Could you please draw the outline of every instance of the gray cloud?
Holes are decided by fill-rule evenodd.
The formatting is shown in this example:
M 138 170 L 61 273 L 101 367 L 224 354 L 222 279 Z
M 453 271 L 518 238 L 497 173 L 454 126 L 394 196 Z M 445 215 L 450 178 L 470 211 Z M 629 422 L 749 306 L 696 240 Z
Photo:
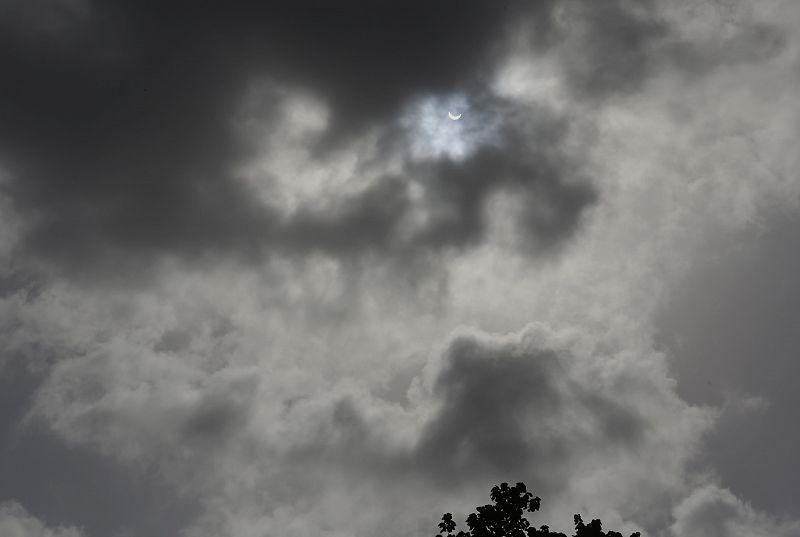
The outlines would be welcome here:
M 434 393 L 441 401 L 441 411 L 424 430 L 419 449 L 420 461 L 430 474 L 443 481 L 467 479 L 477 474 L 500 475 L 506 478 L 516 474 L 530 475 L 531 486 L 548 490 L 558 486 L 555 468 L 566 463 L 574 446 L 583 443 L 635 444 L 646 428 L 645 422 L 634 411 L 616 406 L 607 396 L 570 381 L 569 364 L 559 357 L 558 351 L 526 345 L 525 341 L 500 341 L 474 336 L 462 336 L 452 342 L 445 353 L 445 366 L 434 386 Z M 592 422 L 589 437 L 577 443 L 565 414 L 587 411 Z M 630 424 L 624 431 L 614 423 Z
M 642 2 L 634 9 L 622 2 L 597 3 L 565 2 L 559 15 L 565 28 L 564 43 L 559 49 L 561 64 L 570 88 L 581 98 L 601 99 L 614 95 L 635 92 L 659 67 L 659 44 L 672 33 L 668 23 L 659 17 L 652 2 Z
M 731 385 L 748 375 L 763 389 L 731 398 L 723 409 L 704 408 L 686 392 L 686 369 L 670 370 L 668 356 L 652 349 L 653 311 L 678 287 L 694 256 L 707 256 L 724 230 L 741 229 L 796 199 L 796 41 L 789 30 L 796 10 L 788 2 L 729 24 L 686 2 L 540 2 L 491 5 L 477 1 L 393 4 L 354 1 L 323 9 L 310 3 L 268 7 L 247 2 L 197 6 L 39 0 L 0 11 L 0 67 L 13 75 L 0 91 L 0 327 L 2 372 L 19 390 L 8 407 L 0 391 L 0 437 L 10 429 L 22 435 L 0 458 L 0 489 L 47 522 L 84 526 L 91 537 L 113 533 L 246 537 L 280 529 L 281 535 L 373 534 L 388 527 L 410 537 L 428 533 L 442 511 L 473 507 L 498 480 L 525 481 L 542 496 L 554 527 L 580 509 L 626 532 L 736 532 L 757 517 L 721 487 L 747 498 L 724 473 L 718 484 L 708 467 L 733 460 L 698 457 L 711 426 L 735 427 L 734 414 L 751 417 L 739 438 L 792 420 L 782 400 L 768 391 L 780 385 L 747 365 L 730 372 Z M 69 484 L 104 472 L 112 476 L 72 494 Z M 465 107 L 460 123 L 440 117 L 451 102 Z M 159 521 L 155 527 L 131 521 L 136 513 Z M 36 10 L 48 13 L 43 26 L 30 27 Z M 189 504 L 164 515 L 179 494 Z M 723 322 L 708 337 L 737 330 Z M 711 370 L 721 363 L 701 352 Z M 42 382 L 22 382 L 34 370 Z
M 599 357 L 585 354 L 585 339 L 565 337 L 536 324 L 517 334 L 502 337 L 472 332 L 454 336 L 443 353 L 439 369 L 430 382 L 435 412 L 423 427 L 414 452 L 414 463 L 425 476 L 446 489 L 477 481 L 505 480 L 517 475 L 544 497 L 569 497 L 572 487 L 562 476 L 578 468 L 594 468 L 597 460 L 611 466 L 619 464 L 634 475 L 647 469 L 638 467 L 636 453 L 653 453 L 653 446 L 661 442 L 685 446 L 686 439 L 670 438 L 657 430 L 680 414 L 695 423 L 694 435 L 700 431 L 704 418 L 669 395 L 666 386 L 660 386 L 646 375 L 608 373 L 597 361 Z M 663 494 L 671 485 L 655 480 L 640 487 L 638 501 L 623 510 L 622 518 L 648 527 L 665 514 L 657 505 L 664 500 Z M 681 448 L 675 452 L 661 451 L 661 465 L 671 465 L 690 454 Z M 597 497 L 588 501 L 597 509 L 606 509 Z M 652 400 L 645 403 L 642 394 L 648 392 Z M 602 383 L 597 379 L 610 374 Z
M 48 527 L 38 519 L 29 514 L 18 502 L 5 502 L 0 505 L 0 531 L 4 536 L 11 537 L 81 537 L 84 535 L 79 529 L 72 527 L 64 527 L 52 528 Z
M 301 214 L 299 220 L 287 222 L 257 202 L 235 177 L 234 169 L 251 151 L 230 126 L 240 97 L 252 81 L 265 76 L 308 91 L 330 108 L 330 122 L 315 147 L 342 148 L 368 128 L 389 123 L 414 99 L 462 90 L 478 98 L 510 47 L 503 37 L 524 26 L 538 55 L 555 52 L 569 88 L 581 100 L 635 92 L 673 53 L 663 43 L 676 40 L 674 29 L 648 3 L 636 9 L 617 1 L 600 5 L 509 2 L 499 9 L 480 2 L 404 3 L 402 7 L 354 0 L 327 9 L 310 4 L 268 7 L 249 2 L 184 10 L 178 5 L 44 3 L 37 9 L 87 12 L 80 35 L 58 46 L 31 43 L 10 32 L 4 38 L 3 71 L 11 74 L 1 96 L 4 129 L 0 133 L 0 159 L 13 180 L 3 188 L 14 205 L 31 222 L 20 249 L 86 278 L 106 274 L 139 274 L 166 257 L 197 260 L 229 255 L 247 261 L 285 250 L 335 252 L 346 256 L 367 251 L 400 249 L 402 257 L 418 248 L 464 247 L 480 240 L 483 228 L 479 212 L 496 184 L 522 185 L 523 193 L 545 203 L 525 215 L 520 225 L 539 244 L 557 244 L 571 235 L 582 211 L 597 199 L 589 186 L 577 186 L 571 176 L 573 163 L 551 156 L 562 141 L 556 136 L 540 147 L 544 131 L 564 132 L 546 116 L 533 134 L 510 123 L 497 143 L 479 146 L 478 152 L 462 164 L 446 160 L 406 166 L 404 174 L 432 182 L 432 210 L 449 214 L 407 244 L 397 244 L 397 224 L 409 211 L 409 202 L 397 178 L 387 177 L 328 214 Z M 745 28 L 708 59 L 707 47 L 681 43 L 678 65 L 703 65 L 733 57 L 753 61 L 775 52 L 782 39 L 775 29 L 764 26 Z M 4 16 L 5 24 L 20 29 L 27 24 L 18 7 Z M 265 121 L 269 122 L 274 105 L 266 102 Z
M 29 410 L 31 395 L 42 381 L 43 371 L 35 374 L 25 371 L 26 364 L 20 360 L 4 364 L 0 378 L 0 506 L 0 535 L 50 537 L 73 535 L 67 527 L 73 526 L 83 528 L 83 535 L 115 535 L 124 531 L 132 537 L 175 533 L 196 515 L 198 508 L 192 501 L 179 498 L 172 487 L 168 485 L 154 471 L 142 472 L 137 468 L 119 464 L 116 460 L 68 445 L 50 431 L 26 422 L 25 417 Z M 38 515 L 40 522 L 25 511 Z
M 579 467 L 600 488 L 619 471 L 638 481 L 637 501 L 620 508 L 611 492 L 591 501 L 592 508 L 647 527 L 668 512 L 664 492 L 680 485 L 676 470 L 685 464 L 697 435 L 706 427 L 707 415 L 682 403 L 670 392 L 669 383 L 645 373 L 605 372 L 603 362 L 586 352 L 588 341 L 534 325 L 520 333 L 502 336 L 471 332 L 456 334 L 413 385 L 407 409 L 381 400 L 354 382 L 328 383 L 328 388 L 281 400 L 256 386 L 281 382 L 267 373 L 230 366 L 214 372 L 178 373 L 191 365 L 185 357 L 167 356 L 145 368 L 123 355 L 70 360 L 56 367 L 37 397 L 34 414 L 72 441 L 125 460 L 155 466 L 165 478 L 199 500 L 221 497 L 219 506 L 209 505 L 197 530 L 201 536 L 217 526 L 222 509 L 255 511 L 267 528 L 284 509 L 297 509 L 311 532 L 321 523 L 327 501 L 335 501 L 353 519 L 348 523 L 369 532 L 391 516 L 395 508 L 409 513 L 414 493 L 398 507 L 389 504 L 398 500 L 388 491 L 342 497 L 334 493 L 341 487 L 380 487 L 381 483 L 393 482 L 392 490 L 465 497 L 476 485 L 517 476 L 544 496 L 571 499 L 576 492 L 564 474 Z M 648 479 L 652 463 L 638 458 L 645 453 L 662 465 L 663 477 Z M 213 531 L 238 535 L 224 524 Z M 681 435 L 675 435 L 675 422 L 683 423 Z M 101 378 L 102 392 L 90 388 Z
M 720 250 L 718 259 L 701 262 L 684 287 L 665 305 L 659 318 L 660 339 L 673 353 L 679 381 L 679 393 L 689 401 L 724 406 L 730 410 L 708 441 L 707 455 L 721 474 L 722 483 L 735 493 L 745 495 L 759 508 L 790 513 L 800 498 L 800 485 L 786 476 L 786 469 L 794 465 L 794 455 L 800 447 L 800 431 L 793 418 L 800 403 L 794 380 L 800 373 L 796 350 L 799 344 L 796 319 L 800 318 L 800 290 L 796 275 L 800 269 L 800 260 L 795 245 L 800 226 L 795 215 L 771 219 L 760 232 L 739 235 Z M 768 405 L 753 413 L 736 412 L 737 402 L 754 396 L 762 397 Z M 744 473 L 741 468 L 759 468 Z
M 583 210 L 596 201 L 595 190 L 578 176 L 579 168 L 558 150 L 568 127 L 563 120 L 539 112 L 532 120 L 506 124 L 496 140 L 477 148 L 474 153 L 459 161 L 446 156 L 425 161 L 411 161 L 405 168 L 406 177 L 390 176 L 384 177 L 362 194 L 349 200 L 331 214 L 306 211 L 295 216 L 284 225 L 279 233 L 283 248 L 304 251 L 316 249 L 334 254 L 363 250 L 382 251 L 391 254 L 475 245 L 483 240 L 486 227 L 486 201 L 492 193 L 507 189 L 524 198 L 524 211 L 518 224 L 525 241 L 524 248 L 541 251 L 558 244 L 577 229 Z M 410 231 L 405 227 L 420 203 L 431 218 Z M 413 202 L 408 185 L 410 180 L 418 181 L 425 191 L 422 202 Z M 507 115 L 532 113 L 501 101 Z
M 800 525 L 774 519 L 758 513 L 727 490 L 714 486 L 706 486 L 699 489 L 675 508 L 676 523 L 671 527 L 672 534 L 681 537 L 738 537 L 783 536 L 790 537 L 800 535 Z
M 734 65 L 767 60 L 782 52 L 787 45 L 787 39 L 784 30 L 773 25 L 754 23 L 743 24 L 727 37 L 709 41 L 699 46 L 691 46 L 687 43 L 676 43 L 671 46 L 670 60 L 683 71 L 695 76 L 702 76 L 717 68 L 727 65 Z
M 84 0 L 42 0 L 24 1 L 10 0 L 3 3 L 0 7 L 0 26 L 6 32 L 13 34 L 17 38 L 32 44 L 37 41 L 45 43 L 50 46 L 69 45 L 79 32 L 85 30 L 91 19 L 91 8 L 88 2 Z
M 92 21 L 80 40 L 57 47 L 36 46 L 8 34 L 4 38 L 3 70 L 13 74 L 2 90 L 4 128 L 0 135 L 0 158 L 14 180 L 7 190 L 18 209 L 33 218 L 34 226 L 23 242 L 27 249 L 75 270 L 86 271 L 105 263 L 105 271 L 139 270 L 165 254 L 194 257 L 213 252 L 250 257 L 268 249 L 282 233 L 273 216 L 251 198 L 232 177 L 232 167 L 245 155 L 229 125 L 239 96 L 252 79 L 266 74 L 310 89 L 328 104 L 334 114 L 329 136 L 344 141 L 364 127 L 388 119 L 413 96 L 452 90 L 478 75 L 496 54 L 495 41 L 520 9 L 516 2 L 495 10 L 480 2 L 413 4 L 397 7 L 353 0 L 328 9 L 303 5 L 265 7 L 253 2 L 184 11 L 179 5 L 145 5 L 131 1 L 91 6 Z M 346 234 L 363 233 L 370 242 L 370 224 L 382 225 L 382 216 L 356 213 L 339 224 Z M 305 225 L 318 243 L 335 250 L 337 239 Z M 90 51 L 101 46 L 110 56 L 97 59 Z M 301 225 L 293 238 L 302 239 L 306 234 Z M 17 18 L 9 18 L 12 24 L 25 25 Z
M 785 50 L 787 29 L 777 24 L 757 21 L 737 15 L 744 8 L 729 1 L 730 20 L 725 20 L 723 2 L 673 3 L 641 2 L 634 6 L 624 2 L 585 3 L 568 1 L 560 3 L 554 11 L 558 40 L 554 49 L 569 89 L 577 99 L 596 103 L 607 99 L 637 93 L 652 77 L 671 71 L 682 73 L 695 81 L 712 73 L 720 67 L 768 60 Z M 700 12 L 707 9 L 720 10 L 711 18 L 715 25 L 689 29 L 693 25 L 684 18 L 692 10 Z M 699 13 L 689 15 L 698 18 Z

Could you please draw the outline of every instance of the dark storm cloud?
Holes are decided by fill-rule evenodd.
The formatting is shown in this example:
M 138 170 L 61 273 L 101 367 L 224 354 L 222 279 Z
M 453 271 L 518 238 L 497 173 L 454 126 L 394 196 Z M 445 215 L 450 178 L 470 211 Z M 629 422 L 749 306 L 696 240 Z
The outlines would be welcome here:
M 48 16 L 64 18 L 59 41 L 26 38 L 32 6 L 4 10 L 1 67 L 8 75 L 0 91 L 0 160 L 12 179 L 3 190 L 33 225 L 23 240 L 24 250 L 83 274 L 137 271 L 165 254 L 185 258 L 225 252 L 252 259 L 275 250 L 382 251 L 397 245 L 397 223 L 408 214 L 409 202 L 399 180 L 386 179 L 342 207 L 321 215 L 305 214 L 287 224 L 261 205 L 232 176 L 231 168 L 245 157 L 248 149 L 235 134 L 230 121 L 244 89 L 258 77 L 268 76 L 311 91 L 331 107 L 331 125 L 320 144 L 343 143 L 365 126 L 387 120 L 412 98 L 470 87 L 482 87 L 501 53 L 502 36 L 522 12 L 531 15 L 540 34 L 548 33 L 550 2 L 490 4 L 483 2 L 390 3 L 350 1 L 333 8 L 313 7 L 311 3 L 267 7 L 248 2 L 187 7 L 177 3 L 124 2 L 89 4 L 41 3 Z M 483 201 L 497 183 L 539 185 L 536 194 L 554 205 L 552 211 L 531 211 L 523 225 L 544 244 L 555 243 L 572 230 L 583 207 L 594 199 L 589 188 L 560 185 L 564 171 L 541 150 L 535 163 L 525 155 L 530 149 L 518 141 L 503 149 L 485 147 L 466 162 L 458 164 L 446 160 L 414 166 L 407 173 L 429 176 L 435 198 L 431 206 L 453 209 L 416 238 L 424 249 L 472 244 L 481 238 Z M 81 13 L 79 32 L 74 18 Z
M 461 337 L 452 342 L 445 356 L 447 364 L 435 383 L 435 392 L 441 399 L 442 409 L 426 429 L 419 450 L 423 464 L 441 479 L 450 480 L 465 472 L 484 472 L 489 469 L 506 475 L 530 469 L 531 460 L 547 460 L 550 466 L 567 455 L 557 436 L 548 441 L 545 435 L 539 436 L 527 426 L 532 415 L 543 417 L 558 415 L 562 409 L 562 395 L 556 384 L 565 373 L 555 353 L 546 350 L 534 351 L 528 357 L 517 354 L 513 344 L 495 344 L 470 337 Z M 554 425 L 541 420 L 542 429 Z
M 555 48 L 568 88 L 580 100 L 596 101 L 619 95 L 628 95 L 640 90 L 651 77 L 667 70 L 678 70 L 694 80 L 708 75 L 720 66 L 762 61 L 771 57 L 783 50 L 786 44 L 786 30 L 773 25 L 751 21 L 727 20 L 730 27 L 723 39 L 713 31 L 715 38 L 687 38 L 681 35 L 681 30 L 659 12 L 659 4 L 650 0 L 633 4 L 621 1 L 603 2 L 561 2 L 555 16 L 559 26 L 559 32 L 549 32 L 556 44 Z M 724 24 L 720 15 L 714 23 Z
M 274 219 L 231 179 L 231 166 L 242 158 L 244 150 L 231 131 L 230 119 L 241 93 L 254 78 L 266 75 L 308 88 L 330 105 L 334 116 L 329 136 L 343 140 L 364 126 L 387 118 L 411 97 L 424 93 L 449 91 L 486 74 L 498 39 L 519 7 L 513 2 L 500 7 L 481 2 L 396 3 L 349 1 L 324 9 L 309 3 L 276 6 L 253 2 L 194 4 L 175 2 L 120 2 L 91 4 L 86 27 L 58 43 L 22 38 L 31 8 L 5 11 L 4 27 L 16 30 L 2 33 L 0 66 L 6 75 L 0 93 L 0 160 L 14 180 L 7 190 L 14 203 L 37 224 L 25 241 L 28 249 L 78 267 L 101 258 L 120 267 L 142 255 L 145 260 L 154 254 L 196 255 L 217 250 L 257 255 L 275 226 Z
M 476 473 L 494 476 L 530 475 L 539 487 L 557 488 L 557 469 L 575 457 L 585 456 L 584 447 L 597 450 L 636 445 L 648 426 L 635 410 L 615 401 L 608 395 L 580 380 L 564 351 L 550 349 L 529 341 L 525 333 L 520 340 L 501 340 L 487 336 L 463 335 L 454 339 L 445 352 L 443 368 L 434 385 L 434 394 L 441 403 L 440 411 L 427 425 L 417 450 L 418 463 L 432 476 L 444 482 L 466 478 Z M 576 415 L 585 415 L 591 426 L 581 431 L 570 425 Z
M 207 389 L 203 396 L 194 406 L 186 418 L 183 426 L 182 433 L 189 444 L 199 447 L 203 442 L 208 447 L 213 447 L 234 437 L 246 424 L 254 403 L 252 397 L 257 384 L 252 378 L 226 383 L 221 387 L 214 387 Z
M 475 480 L 498 480 L 523 477 L 541 491 L 558 491 L 563 485 L 563 470 L 578 461 L 606 451 L 620 452 L 638 445 L 647 433 L 648 424 L 632 405 L 618 401 L 614 396 L 587 382 L 576 369 L 575 358 L 566 350 L 556 350 L 536 341 L 532 330 L 517 337 L 499 337 L 481 333 L 457 335 L 447 346 L 432 387 L 433 402 L 436 408 L 425 424 L 415 445 L 409 449 L 386 444 L 374 423 L 366 419 L 365 406 L 371 404 L 351 395 L 341 397 L 320 422 L 316 434 L 305 443 L 294 447 L 291 454 L 297 462 L 307 466 L 332 459 L 373 476 L 421 476 L 439 487 L 456 489 Z
M 51 45 L 59 40 L 68 39 L 74 33 L 83 29 L 88 21 L 90 14 L 89 4 L 83 0 L 31 0 L 21 1 L 9 0 L 0 4 L 0 27 L 6 32 L 14 33 L 17 39 L 41 40 L 50 41 Z
M 562 16 L 564 30 L 562 35 L 563 43 L 559 50 L 560 62 L 570 88 L 579 98 L 601 98 L 620 93 L 628 93 L 638 90 L 656 66 L 654 53 L 659 42 L 669 34 L 668 24 L 655 16 L 653 2 L 639 2 L 635 11 L 623 2 L 566 2 Z
M 774 57 L 785 49 L 787 42 L 786 36 L 784 31 L 772 25 L 751 23 L 742 25 L 733 34 L 725 38 L 707 42 L 700 47 L 696 46 L 692 47 L 684 43 L 678 43 L 670 48 L 669 58 L 679 69 L 692 76 L 704 75 L 713 69 L 722 66 L 764 61 Z
M 320 150 L 343 146 L 370 125 L 384 125 L 414 98 L 457 91 L 483 92 L 499 60 L 507 53 L 505 37 L 523 20 L 536 54 L 554 49 L 571 91 L 583 99 L 635 91 L 659 65 L 659 53 L 687 66 L 717 61 L 694 54 L 692 47 L 663 48 L 669 25 L 656 17 L 649 2 L 633 8 L 621 2 L 590 3 L 450 1 L 402 2 L 348 0 L 327 8 L 310 1 L 288 3 L 228 2 L 83 2 L 76 0 L 40 0 L 34 3 L 6 2 L 0 13 L 0 67 L 5 77 L 0 89 L 0 165 L 12 178 L 2 189 L 32 225 L 23 239 L 22 250 L 81 274 L 135 273 L 166 255 L 188 260 L 219 253 L 254 260 L 277 249 L 345 253 L 387 249 L 396 244 L 397 224 L 408 213 L 409 202 L 398 181 L 384 180 L 342 207 L 287 223 L 264 207 L 234 178 L 232 169 L 251 154 L 231 124 L 241 97 L 251 83 L 266 78 L 308 91 L 331 109 L 330 125 L 315 147 Z M 526 156 L 534 140 L 505 148 L 485 147 L 462 165 L 444 161 L 409 168 L 406 173 L 433 175 L 434 203 L 454 210 L 417 238 L 424 249 L 474 244 L 482 235 L 480 209 L 496 183 L 524 185 L 524 196 L 542 195 L 528 187 L 535 182 L 552 208 L 529 212 L 521 224 L 539 244 L 556 244 L 574 230 L 580 211 L 594 199 L 589 189 L 560 184 L 567 172 L 545 157 L 535 164 Z M 766 31 L 743 33 L 734 50 L 772 50 Z
M 494 142 L 483 145 L 463 161 L 447 157 L 407 163 L 404 176 L 384 176 L 364 193 L 352 199 L 332 212 L 301 212 L 278 232 L 287 249 L 322 249 L 333 253 L 365 250 L 402 253 L 412 252 L 416 249 L 435 250 L 448 247 L 465 247 L 478 243 L 486 232 L 485 204 L 490 195 L 502 189 L 510 190 L 526 201 L 517 223 L 525 246 L 543 249 L 557 244 L 576 229 L 583 211 L 596 200 L 595 190 L 585 181 L 578 181 L 580 172 L 558 149 L 568 128 L 565 121 L 539 113 L 531 125 L 512 123 L 505 126 Z M 408 188 L 408 180 L 417 180 L 425 191 L 422 210 L 427 210 L 429 219 L 408 231 L 417 207 Z M 516 111 L 509 103 L 500 103 L 510 108 L 509 113 Z M 530 111 L 516 110 L 524 115 Z

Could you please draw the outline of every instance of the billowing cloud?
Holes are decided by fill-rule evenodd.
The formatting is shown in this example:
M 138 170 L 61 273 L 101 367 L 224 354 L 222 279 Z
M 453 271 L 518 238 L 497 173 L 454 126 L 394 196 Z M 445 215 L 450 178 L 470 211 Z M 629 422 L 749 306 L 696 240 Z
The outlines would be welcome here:
M 499 38 L 522 8 L 514 2 L 499 11 L 480 2 L 415 3 L 394 7 L 356 1 L 325 9 L 302 5 L 266 8 L 250 2 L 183 13 L 177 6 L 143 6 L 134 2 L 92 7 L 92 21 L 77 39 L 57 47 L 37 46 L 7 34 L 3 70 L 14 74 L 2 92 L 4 129 L 0 137 L 0 158 L 12 176 L 12 201 L 35 222 L 24 243 L 27 249 L 75 270 L 140 270 L 165 255 L 197 257 L 209 253 L 253 257 L 288 244 L 335 251 L 342 242 L 339 236 L 353 237 L 374 230 L 360 241 L 367 245 L 387 239 L 405 200 L 392 184 L 379 184 L 355 199 L 339 218 L 319 224 L 305 220 L 287 228 L 253 199 L 232 174 L 248 152 L 231 125 L 241 96 L 253 81 L 266 76 L 306 90 L 331 109 L 330 123 L 315 144 L 332 140 L 346 148 L 348 141 L 369 126 L 388 121 L 413 98 L 455 90 L 468 81 L 478 79 L 502 48 Z M 9 24 L 22 27 L 28 19 L 8 18 Z M 529 10 L 547 12 L 547 4 Z M 327 223 L 335 229 L 327 235 L 323 232 Z M 374 206 L 374 196 L 388 196 Z M 547 181 L 559 183 L 558 173 Z M 266 112 L 277 103 L 267 102 Z
M 64 527 L 52 528 L 47 526 L 40 520 L 29 514 L 19 503 L 13 502 L 3 502 L 0 506 L 0 531 L 4 536 L 11 537 L 83 537 L 84 535 L 79 529 L 72 527 Z
M 303 510 L 307 533 L 324 530 L 322 506 L 344 485 L 379 489 L 382 483 L 395 483 L 386 491 L 335 499 L 339 509 L 363 531 L 371 531 L 391 518 L 395 509 L 412 513 L 417 484 L 428 483 L 429 494 L 458 498 L 475 491 L 475 484 L 520 476 L 547 497 L 580 500 L 620 520 L 651 524 L 658 518 L 658 503 L 682 491 L 681 469 L 695 452 L 712 414 L 683 404 L 655 369 L 636 366 L 637 356 L 626 353 L 597 355 L 594 343 L 573 333 L 557 333 L 543 326 L 532 326 L 520 333 L 503 337 L 470 332 L 455 335 L 410 386 L 407 404 L 400 406 L 383 399 L 353 381 L 317 382 L 314 389 L 283 371 L 277 379 L 266 370 L 233 364 L 204 371 L 188 353 L 127 352 L 119 339 L 92 355 L 60 363 L 41 389 L 33 412 L 71 442 L 93 445 L 103 453 L 141 464 L 154 464 L 176 487 L 227 509 L 264 512 L 260 524 L 275 525 L 273 517 L 302 499 L 317 498 Z M 602 502 L 591 497 L 622 477 L 637 484 L 637 500 L 618 513 L 613 494 L 606 492 Z M 227 536 L 237 532 L 215 526 L 225 513 L 210 508 L 206 522 Z M 579 473 L 586 489 L 562 478 L 569 472 Z M 547 510 L 569 521 L 569 514 L 554 508 Z M 424 510 L 412 526 L 434 515 Z M 396 498 L 405 491 L 409 499 Z
M 192 537 L 368 535 L 387 530 L 410 537 L 429 533 L 443 511 L 464 514 L 498 481 L 523 481 L 544 499 L 541 522 L 566 531 L 576 510 L 622 530 L 690 537 L 701 530 L 732 537 L 762 526 L 787 537 L 795 527 L 748 506 L 746 490 L 727 491 L 726 467 L 709 460 L 709 440 L 723 424 L 788 408 L 771 381 L 719 408 L 716 401 L 683 400 L 683 378 L 703 368 L 674 367 L 680 345 L 660 348 L 661 310 L 680 289 L 690 289 L 696 265 L 777 212 L 798 210 L 797 6 L 776 0 L 769 8 L 703 2 L 515 3 L 454 2 L 393 4 L 349 1 L 327 8 L 305 4 L 269 7 L 247 2 L 178 9 L 175 4 L 36 2 L 63 23 L 40 39 L 23 4 L 3 12 L 0 67 L 15 75 L 0 87 L 0 277 L 0 336 L 10 375 L 26 379 L 2 445 L 47 430 L 54 453 L 84 453 L 148 478 L 131 492 L 131 511 L 151 512 L 138 497 L 144 488 L 194 507 L 163 526 Z M 106 520 L 84 531 L 91 536 L 113 526 Z M 24 490 L 35 490 L 42 476 L 32 475 Z M 446 118 L 449 109 L 463 111 L 458 123 Z M 49 504 L 24 502 L 37 514 Z M 745 301 L 728 291 L 734 308 Z M 26 458 L 10 448 L 0 456 Z
M 569 119 L 507 103 L 506 118 L 530 118 L 523 127 L 507 119 L 496 139 L 484 139 L 462 163 L 440 158 L 417 164 L 397 149 L 415 143 L 391 127 L 414 100 L 466 93 L 479 115 L 497 111 L 485 97 L 496 71 L 524 34 L 532 59 L 551 55 L 560 67 L 565 91 L 589 102 L 634 92 L 668 66 L 701 64 L 710 67 L 732 61 L 757 61 L 780 52 L 784 40 L 771 25 L 746 25 L 714 52 L 680 33 L 678 24 L 647 3 L 634 10 L 620 1 L 598 7 L 569 2 L 508 2 L 500 9 L 478 1 L 390 4 L 355 0 L 324 9 L 306 4 L 268 8 L 249 2 L 184 11 L 175 6 L 143 6 L 133 1 L 91 6 L 75 2 L 12 3 L 2 20 L 17 31 L 7 33 L 2 68 L 11 75 L 1 97 L 4 129 L 0 134 L 0 163 L 9 171 L 8 197 L 30 224 L 19 250 L 71 271 L 73 276 L 145 272 L 164 259 L 206 260 L 223 256 L 251 260 L 288 250 L 365 253 L 381 247 L 401 256 L 431 248 L 462 247 L 482 238 L 481 212 L 499 183 L 520 186 L 530 209 L 519 224 L 541 244 L 557 243 L 572 235 L 581 214 L 597 198 L 581 168 L 579 152 L 566 157 L 560 149 Z M 237 173 L 260 153 L 258 140 L 243 140 L 234 120 L 252 86 L 266 80 L 319 101 L 327 112 L 323 129 L 302 142 L 308 149 L 304 157 L 327 169 L 331 151 L 365 159 L 357 140 L 375 129 L 392 155 L 376 154 L 378 162 L 400 157 L 400 170 L 350 168 L 351 180 L 375 179 L 345 199 L 342 206 L 288 220 L 255 199 Z M 31 24 L 32 12 L 57 13 L 60 20 L 82 12 L 82 29 L 63 43 L 33 42 L 18 36 Z M 275 92 L 266 92 L 256 114 L 267 126 L 264 142 L 287 135 L 279 120 L 283 103 Z M 284 182 L 307 182 L 296 160 L 278 170 Z M 448 215 L 406 236 L 419 211 Z M 415 202 L 406 191 L 409 182 L 423 185 Z
M 683 537 L 730 537 L 793 536 L 800 535 L 800 525 L 793 523 L 774 519 L 757 512 L 753 508 L 736 497 L 727 490 L 713 485 L 709 485 L 697 490 L 675 508 L 676 523 L 671 527 L 672 534 Z

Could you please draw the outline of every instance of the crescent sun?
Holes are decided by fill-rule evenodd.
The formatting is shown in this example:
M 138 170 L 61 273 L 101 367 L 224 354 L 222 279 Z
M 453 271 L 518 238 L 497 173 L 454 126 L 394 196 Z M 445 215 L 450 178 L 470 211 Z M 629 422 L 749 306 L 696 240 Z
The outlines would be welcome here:
M 449 119 L 454 120 L 458 120 L 460 119 L 462 115 L 461 113 L 457 114 L 451 113 L 453 112 L 448 112 L 448 115 Z

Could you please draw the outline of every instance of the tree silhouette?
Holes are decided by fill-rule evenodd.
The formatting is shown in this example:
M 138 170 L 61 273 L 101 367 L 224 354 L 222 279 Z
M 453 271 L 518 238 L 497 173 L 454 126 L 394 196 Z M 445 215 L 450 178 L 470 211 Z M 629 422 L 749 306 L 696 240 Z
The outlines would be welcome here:
M 541 499 L 528 492 L 523 482 L 513 486 L 503 483 L 492 488 L 490 496 L 493 503 L 475 508 L 477 512 L 469 515 L 466 520 L 469 531 L 459 531 L 454 535 L 456 526 L 451 513 L 445 513 L 439 525 L 440 533 L 435 537 L 533 537 L 545 535 L 551 537 L 567 537 L 564 533 L 550 531 L 549 526 L 543 525 L 538 529 L 532 526 L 525 516 L 526 512 L 539 511 Z M 603 532 L 601 520 L 593 519 L 589 524 L 585 524 L 579 514 L 574 515 L 575 533 L 574 537 L 623 537 L 621 533 L 614 531 Z M 640 532 L 635 532 L 629 537 L 640 537 Z

